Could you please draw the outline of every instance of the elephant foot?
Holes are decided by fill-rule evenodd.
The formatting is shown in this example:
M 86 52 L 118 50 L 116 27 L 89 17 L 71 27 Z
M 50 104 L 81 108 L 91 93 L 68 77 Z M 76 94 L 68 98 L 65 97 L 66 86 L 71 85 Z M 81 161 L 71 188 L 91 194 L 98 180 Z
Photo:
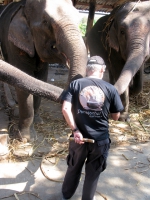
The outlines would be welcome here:
M 14 139 L 20 141 L 18 142 L 28 143 L 26 142 L 31 142 L 31 143 L 37 140 L 37 133 L 34 128 L 34 127 L 33 123 L 30 127 L 30 131 L 25 130 L 21 132 L 20 131 L 18 128 L 18 125 L 16 124 L 12 124 L 11 126 L 10 124 L 9 131 L 9 136 L 12 140 Z
M 120 114 L 119 121 L 128 122 L 130 121 L 129 113 L 127 112 L 123 112 Z
M 7 159 L 8 155 L 9 157 L 9 152 L 8 145 L 9 139 L 8 134 L 0 134 L 0 161 L 3 160 Z
M 23 137 L 22 136 L 19 130 L 17 125 L 15 124 L 11 124 L 9 127 L 9 135 L 10 139 L 14 140 L 14 139 L 24 143 L 27 143 L 27 139 Z
M 32 123 L 30 127 L 30 131 L 28 131 L 28 129 L 23 130 L 20 135 L 22 136 L 22 141 L 25 141 L 26 139 L 26 142 L 32 143 L 36 141 L 38 139 L 37 134 L 37 133 L 34 128 L 34 124 Z
M 34 123 L 39 124 L 44 124 L 44 122 L 42 118 L 41 118 L 39 114 L 34 114 Z

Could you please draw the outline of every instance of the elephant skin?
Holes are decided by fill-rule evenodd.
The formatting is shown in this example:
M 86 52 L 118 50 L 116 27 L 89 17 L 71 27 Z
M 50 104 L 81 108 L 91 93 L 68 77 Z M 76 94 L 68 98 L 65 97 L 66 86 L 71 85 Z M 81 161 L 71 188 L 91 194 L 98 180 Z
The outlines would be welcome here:
M 110 14 L 100 18 L 92 28 L 87 36 L 87 42 L 90 53 L 91 56 L 96 55 L 101 56 L 104 60 L 108 69 L 110 82 L 115 85 L 116 88 L 121 96 L 122 102 L 124 106 L 124 110 L 119 119 L 124 121 L 129 119 L 128 111 L 129 105 L 129 88 L 130 90 L 130 94 L 138 94 L 142 91 L 143 83 L 143 68 L 144 64 L 150 57 L 150 22 L 149 24 L 150 18 L 149 12 L 150 8 L 150 4 L 149 0 L 144 2 L 132 2 L 126 3 L 119 7 L 116 7 Z
M 18 89 L 26 92 L 36 96 L 40 96 L 44 98 L 46 98 L 50 100 L 58 103 L 62 103 L 62 100 L 65 93 L 65 90 L 54 85 L 52 85 L 50 84 L 37 79 L 31 76 L 30 76 L 17 68 L 4 61 L 0 60 L 0 80 L 11 85 L 15 84 L 17 89 L 18 87 Z
M 61 93 L 62 89 L 51 85 L 47 91 L 44 84 L 47 80 L 48 72 L 48 64 L 58 63 L 62 64 L 69 65 L 69 71 L 68 80 L 66 80 L 67 86 L 72 80 L 86 76 L 85 75 L 87 58 L 87 53 L 85 45 L 78 27 L 78 13 L 72 4 L 72 0 L 21 0 L 23 1 L 11 3 L 6 6 L 0 6 L 0 38 L 1 48 L 5 61 L 29 75 L 44 82 L 34 85 L 37 83 L 30 81 L 29 89 L 40 92 L 37 96 L 31 94 L 24 89 L 24 74 L 20 77 L 16 74 L 10 81 L 12 86 L 15 86 L 19 109 L 19 119 L 18 128 L 16 135 L 21 141 L 23 137 L 30 141 L 34 138 L 30 130 L 31 128 L 34 134 L 33 122 L 34 116 L 38 114 L 41 98 L 41 91 L 45 90 L 45 96 L 49 95 L 50 100 L 57 101 L 56 96 Z M 17 82 L 18 78 L 22 78 L 22 82 Z M 0 77 L 3 76 L 4 71 L 2 69 Z M 13 67 L 13 71 L 9 73 L 15 74 Z M 21 83 L 23 89 L 19 89 Z

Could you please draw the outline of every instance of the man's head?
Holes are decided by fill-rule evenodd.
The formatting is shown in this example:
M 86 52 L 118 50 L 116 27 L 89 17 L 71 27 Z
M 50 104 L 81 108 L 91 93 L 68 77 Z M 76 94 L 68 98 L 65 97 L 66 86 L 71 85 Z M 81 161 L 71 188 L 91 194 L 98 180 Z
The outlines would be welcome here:
M 103 74 L 105 70 L 106 66 L 103 59 L 99 56 L 94 56 L 90 57 L 87 63 L 87 67 L 86 72 L 87 72 L 87 76 L 94 76 L 92 75 L 99 77 L 97 78 L 102 78 L 103 76 Z

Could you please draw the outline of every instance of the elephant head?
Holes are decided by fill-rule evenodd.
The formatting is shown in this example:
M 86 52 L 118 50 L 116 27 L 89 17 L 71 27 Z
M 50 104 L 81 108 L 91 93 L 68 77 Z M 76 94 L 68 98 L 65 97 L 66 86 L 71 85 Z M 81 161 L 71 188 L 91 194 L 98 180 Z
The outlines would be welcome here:
M 0 17 L 0 37 L 1 47 L 6 62 L 7 62 L 25 72 L 29 75 L 36 77 L 41 80 L 46 81 L 47 75 L 47 64 L 50 63 L 62 63 L 60 64 L 68 63 L 69 69 L 68 81 L 65 81 L 69 84 L 72 80 L 86 76 L 85 75 L 87 59 L 87 51 L 78 26 L 78 12 L 72 4 L 72 0 L 23 0 L 19 2 L 10 4 L 4 8 Z M 35 110 L 38 110 L 40 103 L 40 97 L 43 90 L 45 95 L 53 101 L 60 101 L 63 94 L 62 89 L 51 85 L 47 86 L 43 82 L 41 83 L 30 80 L 30 85 L 28 88 L 30 93 L 34 94 L 34 99 L 31 94 L 29 94 L 25 88 L 24 75 L 19 73 L 23 80 L 20 82 L 10 66 L 10 72 L 5 74 L 13 74 L 14 79 L 9 76 L 5 79 L 1 79 L 4 81 L 10 82 L 16 89 L 19 108 L 19 119 L 18 128 L 16 132 L 29 140 L 30 140 L 30 128 L 32 125 L 34 117 L 36 113 Z M 4 77 L 3 67 L 0 73 L 0 77 Z M 30 89 L 37 92 L 30 92 Z M 21 87 L 21 90 L 17 89 Z
M 144 62 L 150 57 L 150 31 L 149 14 L 150 4 L 147 0 L 147 2 L 133 2 L 127 3 L 116 9 L 112 16 L 112 23 L 110 29 L 108 33 L 109 37 L 109 45 L 118 52 L 120 52 L 121 56 L 124 60 L 125 64 L 118 79 L 115 84 L 115 86 L 120 94 L 123 94 L 129 85 L 133 77 L 133 84 L 140 84 L 133 87 L 138 89 L 137 93 L 141 91 L 142 87 L 142 75 L 143 71 L 142 67 Z M 138 81 L 137 83 L 136 78 Z
M 116 7 L 110 14 L 100 18 L 95 24 L 89 32 L 87 37 L 87 41 L 91 56 L 97 55 L 101 56 L 104 60 L 106 64 L 109 73 L 109 77 L 111 84 L 114 84 L 119 93 L 121 97 L 122 102 L 124 106 L 124 110 L 120 116 L 120 120 L 128 120 L 129 118 L 128 114 L 129 102 L 129 96 L 130 92 L 137 94 L 142 91 L 143 83 L 143 64 L 147 61 L 150 56 L 150 50 L 149 48 L 150 44 L 149 40 L 150 36 L 150 31 L 149 14 L 150 4 L 148 0 L 144 2 L 132 2 L 126 3 L 121 6 Z
M 16 46 L 23 50 L 25 52 L 31 57 L 34 57 L 37 53 L 40 58 L 42 62 L 55 63 L 55 62 L 62 63 L 69 63 L 70 69 L 68 78 L 68 82 L 74 79 L 82 77 L 85 75 L 85 70 L 87 57 L 86 48 L 78 28 L 77 19 L 78 12 L 73 6 L 71 0 L 24 0 L 17 9 L 11 19 L 8 36 L 9 40 Z

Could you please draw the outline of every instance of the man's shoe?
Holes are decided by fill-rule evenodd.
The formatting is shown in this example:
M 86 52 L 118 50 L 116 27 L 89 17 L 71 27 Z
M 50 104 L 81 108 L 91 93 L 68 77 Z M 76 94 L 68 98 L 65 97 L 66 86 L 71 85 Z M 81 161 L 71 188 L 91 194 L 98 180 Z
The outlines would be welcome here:
M 63 197 L 62 197 L 62 200 L 69 200 L 71 199 L 67 199 Z

